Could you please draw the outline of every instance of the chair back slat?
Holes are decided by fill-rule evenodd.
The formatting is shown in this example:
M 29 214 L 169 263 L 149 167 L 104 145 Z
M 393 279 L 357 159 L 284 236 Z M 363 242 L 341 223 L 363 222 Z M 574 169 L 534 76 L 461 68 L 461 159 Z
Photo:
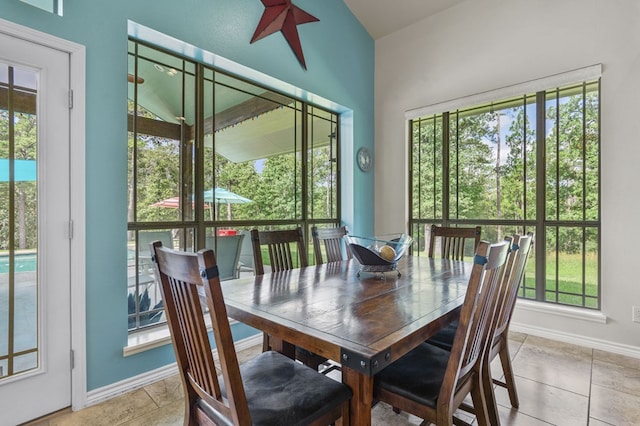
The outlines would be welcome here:
M 161 242 L 157 241 L 150 244 L 154 259 L 156 277 L 161 286 L 161 290 L 179 371 L 185 391 L 185 424 L 196 424 L 197 415 L 196 402 L 201 399 L 211 406 L 222 419 L 229 423 L 238 424 L 251 424 L 246 396 L 240 374 L 239 366 L 220 284 L 215 256 L 212 250 L 202 250 L 197 253 L 179 252 L 164 248 Z M 203 305 L 209 311 L 225 387 L 225 396 L 223 397 L 204 317 Z
M 463 260 L 464 258 L 467 241 L 473 241 L 473 250 L 476 251 L 481 238 L 481 227 L 477 226 L 472 228 L 459 227 L 440 227 L 432 224 L 430 231 L 430 243 L 428 252 L 428 256 L 433 258 L 435 254 L 436 240 L 439 239 L 440 245 L 440 256 L 445 259 L 458 260 Z
M 343 237 L 348 234 L 348 228 L 344 226 L 332 228 L 318 228 L 314 226 L 311 230 L 315 258 L 316 264 L 320 264 L 340 261 L 343 260 Z M 345 248 L 347 259 L 351 259 L 352 255 L 347 245 Z M 326 259 L 323 259 L 322 249 L 324 248 Z
M 461 382 L 473 371 L 478 369 L 487 344 L 487 339 L 496 308 L 499 281 L 506 262 L 509 246 L 508 242 L 502 242 L 491 245 L 486 242 L 480 242 L 474 259 L 474 263 L 460 315 L 459 324 L 454 339 L 451 354 L 440 393 L 439 401 L 448 401 Z
M 308 266 L 307 258 L 305 252 L 304 240 L 301 228 L 289 230 L 260 231 L 254 228 L 251 232 L 254 255 L 255 271 L 256 275 L 264 275 L 264 261 L 262 254 L 261 246 L 267 246 L 270 264 L 272 272 L 279 272 L 293 269 L 297 267 L 303 267 Z M 298 254 L 297 258 L 293 255 L 292 245 L 295 247 Z M 294 263 L 298 260 L 299 264 Z
M 499 338 L 507 331 L 517 299 L 518 290 L 523 279 L 526 266 L 533 244 L 533 234 L 529 232 L 526 236 L 514 235 L 512 244 L 515 248 L 510 253 L 508 261 L 508 265 L 510 270 L 510 276 L 507 281 L 502 290 L 502 305 L 497 315 L 494 339 Z

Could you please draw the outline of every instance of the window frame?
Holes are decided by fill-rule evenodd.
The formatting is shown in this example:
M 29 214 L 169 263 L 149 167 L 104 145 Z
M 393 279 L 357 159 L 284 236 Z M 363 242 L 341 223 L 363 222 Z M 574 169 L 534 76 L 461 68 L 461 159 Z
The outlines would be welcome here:
M 193 100 L 196 107 L 196 120 L 192 125 L 194 132 L 193 162 L 186 167 L 180 159 L 180 169 L 192 168 L 188 174 L 183 171 L 178 172 L 179 188 L 187 182 L 194 194 L 193 206 L 185 219 L 184 210 L 178 219 L 163 221 L 142 221 L 137 216 L 137 154 L 127 155 L 127 160 L 132 166 L 133 194 L 129 194 L 133 201 L 133 220 L 129 216 L 126 229 L 135 236 L 135 270 L 140 269 L 140 252 L 145 248 L 138 245 L 140 231 L 183 230 L 180 235 L 190 234 L 189 238 L 182 237 L 179 249 L 196 250 L 204 247 L 206 230 L 215 230 L 232 226 L 239 229 L 262 228 L 302 227 L 305 238 L 306 257 L 314 264 L 310 233 L 311 226 L 339 226 L 341 222 L 341 201 L 340 141 L 341 113 L 284 93 L 267 85 L 255 82 L 213 66 L 154 45 L 133 37 L 129 37 L 128 57 L 133 57 L 135 71 L 129 80 L 137 81 L 137 46 L 156 50 L 164 55 L 169 55 L 180 61 L 191 63 L 194 69 Z M 300 213 L 296 207 L 294 217 L 275 219 L 254 218 L 249 220 L 229 220 L 225 218 L 210 218 L 202 208 L 202 195 L 206 183 L 205 168 L 215 168 L 215 154 L 211 156 L 213 149 L 204 149 L 204 104 L 209 101 L 215 106 L 215 89 L 206 94 L 205 84 L 219 84 L 216 75 L 228 77 L 225 82 L 238 82 L 237 90 L 243 91 L 248 85 L 253 89 L 259 89 L 295 102 L 296 125 L 301 127 L 295 131 L 295 148 L 292 155 L 300 157 L 301 169 L 295 173 L 297 177 L 292 182 L 294 192 L 301 196 L 296 195 L 295 204 L 300 205 Z M 327 216 L 315 217 L 309 203 L 310 197 L 309 170 L 312 160 L 310 153 L 313 148 L 313 122 L 318 116 L 336 130 L 332 134 L 328 151 L 331 172 L 329 193 L 331 197 L 331 211 Z M 166 321 L 140 326 L 140 315 L 162 313 L 162 307 L 141 312 L 138 305 L 143 291 L 140 280 L 136 274 L 134 298 L 135 311 L 127 316 L 134 319 L 134 326 L 128 330 L 130 335 L 159 326 L 166 325 Z M 133 101 L 134 114 L 128 113 L 128 138 L 134 141 L 133 152 L 138 138 L 136 123 L 137 89 L 135 84 Z M 256 93 L 245 92 L 250 96 L 259 97 Z M 186 90 L 183 83 L 183 105 Z M 212 144 L 215 148 L 215 136 Z
M 540 249 L 535 250 L 535 297 L 527 296 L 526 300 L 599 311 L 602 305 L 601 258 L 601 132 L 600 125 L 601 107 L 601 65 L 585 68 L 504 88 L 409 111 L 405 115 L 408 121 L 408 165 L 409 228 L 418 235 L 431 223 L 449 226 L 469 226 L 473 225 L 496 226 L 506 225 L 524 231 L 533 230 Z M 526 212 L 523 220 L 513 220 L 482 218 L 478 219 L 456 218 L 450 211 L 451 179 L 457 175 L 450 170 L 451 161 L 450 154 L 451 139 L 450 130 L 450 115 L 477 105 L 493 105 L 509 99 L 519 98 L 528 99 L 535 93 L 536 116 L 535 121 L 535 179 L 537 183 L 535 194 L 535 214 L 531 218 Z M 547 217 L 546 206 L 547 167 L 545 154 L 547 141 L 546 99 L 549 94 L 570 86 L 582 84 L 582 99 L 586 99 L 587 85 L 597 84 L 597 138 L 597 219 L 585 218 L 586 205 L 582 205 L 582 220 L 551 219 Z M 581 251 L 582 279 L 581 305 L 559 301 L 558 262 L 555 265 L 556 286 L 555 291 L 555 301 L 548 300 L 547 278 L 547 242 L 552 228 L 582 228 L 582 247 Z M 439 201 L 434 177 L 433 212 L 429 212 L 433 218 L 421 212 L 422 204 L 414 205 L 414 190 L 423 191 L 421 174 L 416 178 L 413 166 L 420 167 L 422 163 L 414 163 L 414 124 L 426 122 L 433 119 L 433 134 L 441 137 L 442 151 L 434 150 L 433 167 L 436 167 L 436 155 L 440 155 L 442 160 L 441 192 Z M 586 234 L 595 229 L 597 245 L 596 249 L 597 257 L 597 295 L 587 293 L 585 275 L 587 250 L 585 244 Z M 583 112 L 581 138 L 586 139 L 586 112 Z M 420 255 L 421 247 L 415 246 L 414 255 Z M 526 294 L 522 286 L 519 296 L 525 298 Z M 583 200 L 587 196 L 583 181 Z M 587 172 L 583 169 L 582 173 L 583 179 Z M 437 125 L 441 131 L 436 131 Z M 556 244 L 556 257 L 558 252 Z

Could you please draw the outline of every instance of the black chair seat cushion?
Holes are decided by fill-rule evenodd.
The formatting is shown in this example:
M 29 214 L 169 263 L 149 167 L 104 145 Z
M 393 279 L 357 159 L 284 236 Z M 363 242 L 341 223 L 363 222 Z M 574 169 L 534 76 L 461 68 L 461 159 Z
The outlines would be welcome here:
M 450 324 L 442 329 L 437 333 L 427 340 L 426 342 L 439 347 L 446 350 L 451 351 L 452 345 L 453 347 L 453 342 L 458 325 L 459 322 L 455 321 Z
M 253 425 L 307 425 L 351 398 L 352 392 L 347 386 L 298 363 L 275 351 L 266 351 L 240 366 L 241 374 Z M 206 411 L 213 411 L 212 407 L 200 400 L 199 405 Z M 226 395 L 224 381 L 220 378 L 222 394 Z
M 450 352 L 433 345 L 424 343 L 419 346 L 384 369 L 375 376 L 374 387 L 382 388 L 418 403 L 435 409 L 438 396 L 444 376 L 449 358 Z

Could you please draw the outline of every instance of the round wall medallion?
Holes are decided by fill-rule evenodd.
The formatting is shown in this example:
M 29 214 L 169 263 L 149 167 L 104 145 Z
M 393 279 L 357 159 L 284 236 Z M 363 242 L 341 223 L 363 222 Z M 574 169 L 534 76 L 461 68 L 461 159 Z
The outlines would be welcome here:
M 357 163 L 360 170 L 364 172 L 368 172 L 371 168 L 373 164 L 372 156 L 368 149 L 362 146 L 357 152 Z

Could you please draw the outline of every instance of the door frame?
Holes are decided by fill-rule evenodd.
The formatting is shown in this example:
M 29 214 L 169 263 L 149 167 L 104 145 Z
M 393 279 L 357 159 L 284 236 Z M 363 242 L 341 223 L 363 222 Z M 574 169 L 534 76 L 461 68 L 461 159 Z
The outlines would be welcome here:
M 86 273 L 85 229 L 86 225 L 85 214 L 85 134 L 86 94 L 85 88 L 86 76 L 86 47 L 0 18 L 0 32 L 13 37 L 67 53 L 70 60 L 70 79 L 69 86 L 73 94 L 73 106 L 70 110 L 70 220 L 70 233 L 71 237 L 70 254 L 71 350 L 73 354 L 74 365 L 71 371 L 71 396 L 72 410 L 76 411 L 86 406 L 87 397 L 86 376 L 86 293 L 85 285 Z

